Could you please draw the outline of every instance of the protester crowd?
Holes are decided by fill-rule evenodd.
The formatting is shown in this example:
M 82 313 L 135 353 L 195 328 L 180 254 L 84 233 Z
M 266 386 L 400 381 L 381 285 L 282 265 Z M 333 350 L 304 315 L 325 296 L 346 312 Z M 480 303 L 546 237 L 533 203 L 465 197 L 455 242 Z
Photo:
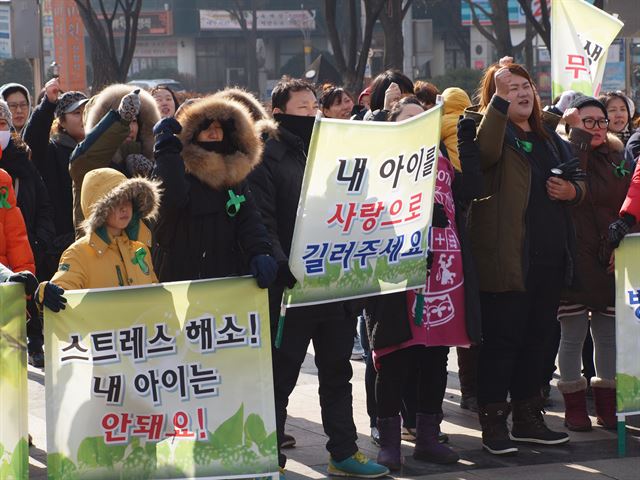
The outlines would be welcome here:
M 568 431 L 592 430 L 585 397 L 593 394 L 598 425 L 615 429 L 615 250 L 625 235 L 635 231 L 640 212 L 640 170 L 634 167 L 640 152 L 640 130 L 634 130 L 635 104 L 623 92 L 609 92 L 596 98 L 568 91 L 544 108 L 527 69 L 506 57 L 485 70 L 474 101 L 454 84 L 442 92 L 427 82 L 413 82 L 400 71 L 383 72 L 357 96 L 337 85 L 313 86 L 301 79 L 283 78 L 273 89 L 269 110 L 250 93 L 234 87 L 180 104 L 172 91 L 163 85 L 147 92 L 128 85 L 112 85 L 88 99 L 82 92 L 62 92 L 57 78 L 48 81 L 35 107 L 27 88 L 13 82 L 0 88 L 0 280 L 24 283 L 28 302 L 28 363 L 43 368 L 43 308 L 65 309 L 64 290 L 140 285 L 172 281 L 252 275 L 261 288 L 268 288 L 272 336 L 275 340 L 283 291 L 298 282 L 288 265 L 308 151 L 316 115 L 348 121 L 405 121 L 443 101 L 438 171 L 448 173 L 438 177 L 431 229 L 449 233 L 459 248 L 443 252 L 436 243 L 429 246 L 424 290 L 288 309 L 279 345 L 272 350 L 279 465 L 284 479 L 285 451 L 296 443 L 285 431 L 288 403 L 309 345 L 313 342 L 330 475 L 378 478 L 402 468 L 401 439 L 415 442 L 414 459 L 444 465 L 460 460 L 441 429 L 449 347 L 457 347 L 461 388 L 461 407 L 478 413 L 484 450 L 495 455 L 516 454 L 520 443 L 558 445 L 570 441 L 567 431 L 551 431 L 544 422 L 544 406 L 557 357 Z M 416 314 L 418 301 L 428 303 L 446 253 L 448 269 L 464 280 L 454 294 L 456 316 L 436 339 Z M 359 452 L 353 414 L 350 358 L 365 352 L 367 405 L 372 441 L 380 447 L 376 462 Z

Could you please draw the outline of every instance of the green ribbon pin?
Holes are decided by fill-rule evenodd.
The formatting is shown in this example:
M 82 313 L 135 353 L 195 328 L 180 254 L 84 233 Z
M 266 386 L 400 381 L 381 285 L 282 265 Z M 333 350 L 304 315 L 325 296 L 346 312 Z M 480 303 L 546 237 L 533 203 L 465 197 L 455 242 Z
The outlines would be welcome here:
M 135 255 L 132 259 L 132 263 L 139 266 L 142 271 L 145 275 L 149 275 L 149 267 L 145 261 L 146 254 L 148 253 L 146 251 L 142 246 L 135 251 Z
M 226 204 L 226 211 L 229 216 L 233 218 L 239 211 L 242 203 L 246 201 L 245 195 L 236 195 L 233 190 L 228 190 L 229 198 Z
M 527 153 L 531 153 L 532 151 L 533 146 L 532 142 L 527 141 L 518 139 L 516 139 L 516 145 L 522 150 Z
M 7 187 L 1 187 L 0 190 L 0 208 L 4 208 L 9 209 L 11 208 L 11 204 L 8 202 L 9 190 Z
M 626 169 L 625 166 L 625 160 L 622 160 L 620 164 L 616 166 L 614 163 L 614 173 L 617 177 L 622 178 L 631 173 L 630 170 Z

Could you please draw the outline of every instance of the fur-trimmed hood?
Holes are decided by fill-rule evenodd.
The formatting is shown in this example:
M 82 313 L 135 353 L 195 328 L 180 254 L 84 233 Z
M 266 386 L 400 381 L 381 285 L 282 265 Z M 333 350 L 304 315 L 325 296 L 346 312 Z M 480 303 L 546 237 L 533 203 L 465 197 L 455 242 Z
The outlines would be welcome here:
M 179 137 L 183 145 L 182 155 L 186 171 L 210 187 L 216 190 L 235 186 L 242 182 L 261 161 L 263 146 L 261 139 L 261 123 L 254 122 L 247 108 L 239 102 L 214 94 L 192 104 L 179 113 L 177 119 L 182 126 L 182 131 Z M 193 142 L 194 137 L 199 133 L 201 124 L 206 121 L 218 121 L 225 125 L 232 125 L 224 129 L 224 135 L 231 139 L 236 149 L 232 154 L 222 154 L 205 150 Z
M 245 106 L 249 112 L 254 121 L 258 121 L 270 118 L 266 110 L 260 101 L 251 93 L 239 87 L 229 87 L 214 94 L 214 96 L 235 101 Z
M 127 199 L 132 201 L 134 214 L 131 222 L 126 230 L 132 240 L 136 240 L 140 220 L 156 218 L 160 201 L 160 192 L 158 183 L 142 177 L 136 177 L 128 179 L 119 171 L 109 168 L 101 168 L 90 171 L 84 178 L 81 195 L 81 207 L 86 220 L 83 224 L 83 228 L 86 233 L 96 232 L 99 228 L 104 226 L 111 209 L 122 201 Z M 135 234 L 131 235 L 132 230 Z
M 92 97 L 86 104 L 83 116 L 85 131 L 89 131 L 111 110 L 117 110 L 123 96 L 139 88 L 133 85 L 119 84 L 114 84 L 107 87 L 97 94 Z M 138 118 L 139 131 L 138 135 L 142 148 L 142 154 L 149 159 L 153 159 L 153 149 L 154 139 L 152 131 L 153 127 L 160 119 L 160 114 L 154 99 L 147 91 L 140 89 L 140 96 L 141 106 Z

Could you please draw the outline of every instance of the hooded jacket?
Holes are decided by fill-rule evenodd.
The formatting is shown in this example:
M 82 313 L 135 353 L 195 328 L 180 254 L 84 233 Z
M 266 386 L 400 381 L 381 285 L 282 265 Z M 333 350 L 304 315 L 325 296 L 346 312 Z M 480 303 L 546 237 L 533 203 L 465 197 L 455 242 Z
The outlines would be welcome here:
M 16 205 L 16 199 L 10 175 L 4 170 L 0 169 L 0 263 L 15 272 L 27 270 L 34 274 L 36 270 L 33 254 L 28 239 L 26 227 L 20 210 Z
M 247 109 L 237 102 L 212 95 L 182 109 L 177 118 L 183 128 L 178 140 L 155 152 L 154 177 L 160 179 L 163 190 L 159 219 L 155 227 L 154 265 L 161 281 L 170 281 L 225 277 L 249 274 L 248 261 L 257 254 L 271 254 L 272 250 L 266 230 L 245 179 L 260 161 L 262 150 L 261 131 L 251 118 Z M 225 140 L 231 143 L 232 149 L 224 154 L 204 149 L 194 141 L 203 124 L 218 120 L 223 126 Z M 235 216 L 227 212 L 235 200 L 240 206 Z
M 80 236 L 79 226 L 84 218 L 79 199 L 84 176 L 93 169 L 111 167 L 126 173 L 124 161 L 129 154 L 142 154 L 149 160 L 153 160 L 153 126 L 161 118 L 153 97 L 147 91 L 140 91 L 141 108 L 138 117 L 138 141 L 123 143 L 129 134 L 129 123 L 121 118 L 117 110 L 123 96 L 135 90 L 135 86 L 120 84 L 115 84 L 106 88 L 87 102 L 83 115 L 86 137 L 74 150 L 69 160 L 69 167 L 73 186 L 74 224 L 76 228 L 76 237 Z
M 51 281 L 66 290 L 139 285 L 157 283 L 157 278 L 154 272 L 149 249 L 145 243 L 138 241 L 138 237 L 143 221 L 153 219 L 157 215 L 160 195 L 157 184 L 144 178 L 127 179 L 122 173 L 110 168 L 92 170 L 87 174 L 82 192 L 82 206 L 86 219 L 83 224 L 85 235 L 70 246 L 62 255 L 58 269 Z M 112 238 L 105 227 L 106 220 L 111 210 L 124 200 L 131 200 L 133 204 L 133 215 L 131 221 L 119 237 Z
M 602 247 L 608 246 L 607 236 L 609 224 L 618 218 L 618 213 L 625 200 L 631 180 L 631 165 L 623 163 L 628 173 L 623 176 L 617 176 L 615 167 L 625 161 L 623 156 L 624 144 L 616 135 L 608 133 L 606 142 L 593 150 L 590 145 L 591 134 L 584 130 L 572 129 L 568 137 L 578 155 L 582 169 L 587 173 L 584 202 L 570 209 L 576 232 L 577 249 L 574 286 L 563 293 L 563 300 L 588 306 L 602 312 L 608 307 L 615 305 L 615 276 L 606 272 L 611 251 Z
M 18 136 L 14 133 L 8 146 L 2 153 L 0 160 L 0 166 L 11 176 L 17 199 L 17 204 L 21 211 L 27 230 L 28 237 L 35 260 L 38 273 L 42 268 L 46 253 L 54 237 L 53 211 L 47 190 L 36 168 L 29 158 L 30 153 L 28 148 Z
M 22 92 L 25 96 L 27 100 L 28 106 L 28 112 L 27 121 L 25 125 L 21 131 L 17 131 L 18 135 L 22 135 L 27 124 L 31 113 L 32 105 L 32 100 L 28 89 L 24 85 L 17 83 L 8 83 L 0 86 L 0 96 L 6 101 L 10 90 L 18 90 Z
M 461 172 L 461 168 L 457 145 L 458 140 L 457 135 L 457 124 L 460 116 L 464 114 L 465 109 L 471 106 L 471 102 L 466 92 L 458 87 L 452 87 L 444 90 L 442 94 L 444 101 L 444 112 L 441 125 L 441 139 L 446 148 L 449 160 L 457 172 Z

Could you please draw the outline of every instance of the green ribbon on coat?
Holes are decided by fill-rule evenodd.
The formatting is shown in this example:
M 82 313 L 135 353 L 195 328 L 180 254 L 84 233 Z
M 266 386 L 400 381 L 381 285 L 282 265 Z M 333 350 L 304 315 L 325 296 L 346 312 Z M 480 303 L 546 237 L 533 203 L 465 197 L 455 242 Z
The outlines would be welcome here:
M 148 275 L 150 271 L 148 266 L 145 260 L 147 253 L 143 247 L 139 247 L 135 252 L 134 258 L 132 258 L 132 263 L 139 266 L 142 271 L 145 275 Z
M 516 139 L 516 145 L 522 150 L 527 153 L 531 153 L 533 148 L 533 146 L 532 142 L 527 141 L 518 139 Z
M 229 199 L 226 203 L 226 211 L 229 216 L 233 218 L 239 211 L 242 203 L 246 201 L 245 195 L 236 195 L 233 190 L 228 190 Z
M 0 208 L 4 208 L 9 209 L 11 208 L 11 204 L 8 202 L 9 190 L 7 187 L 1 187 L 0 190 Z

